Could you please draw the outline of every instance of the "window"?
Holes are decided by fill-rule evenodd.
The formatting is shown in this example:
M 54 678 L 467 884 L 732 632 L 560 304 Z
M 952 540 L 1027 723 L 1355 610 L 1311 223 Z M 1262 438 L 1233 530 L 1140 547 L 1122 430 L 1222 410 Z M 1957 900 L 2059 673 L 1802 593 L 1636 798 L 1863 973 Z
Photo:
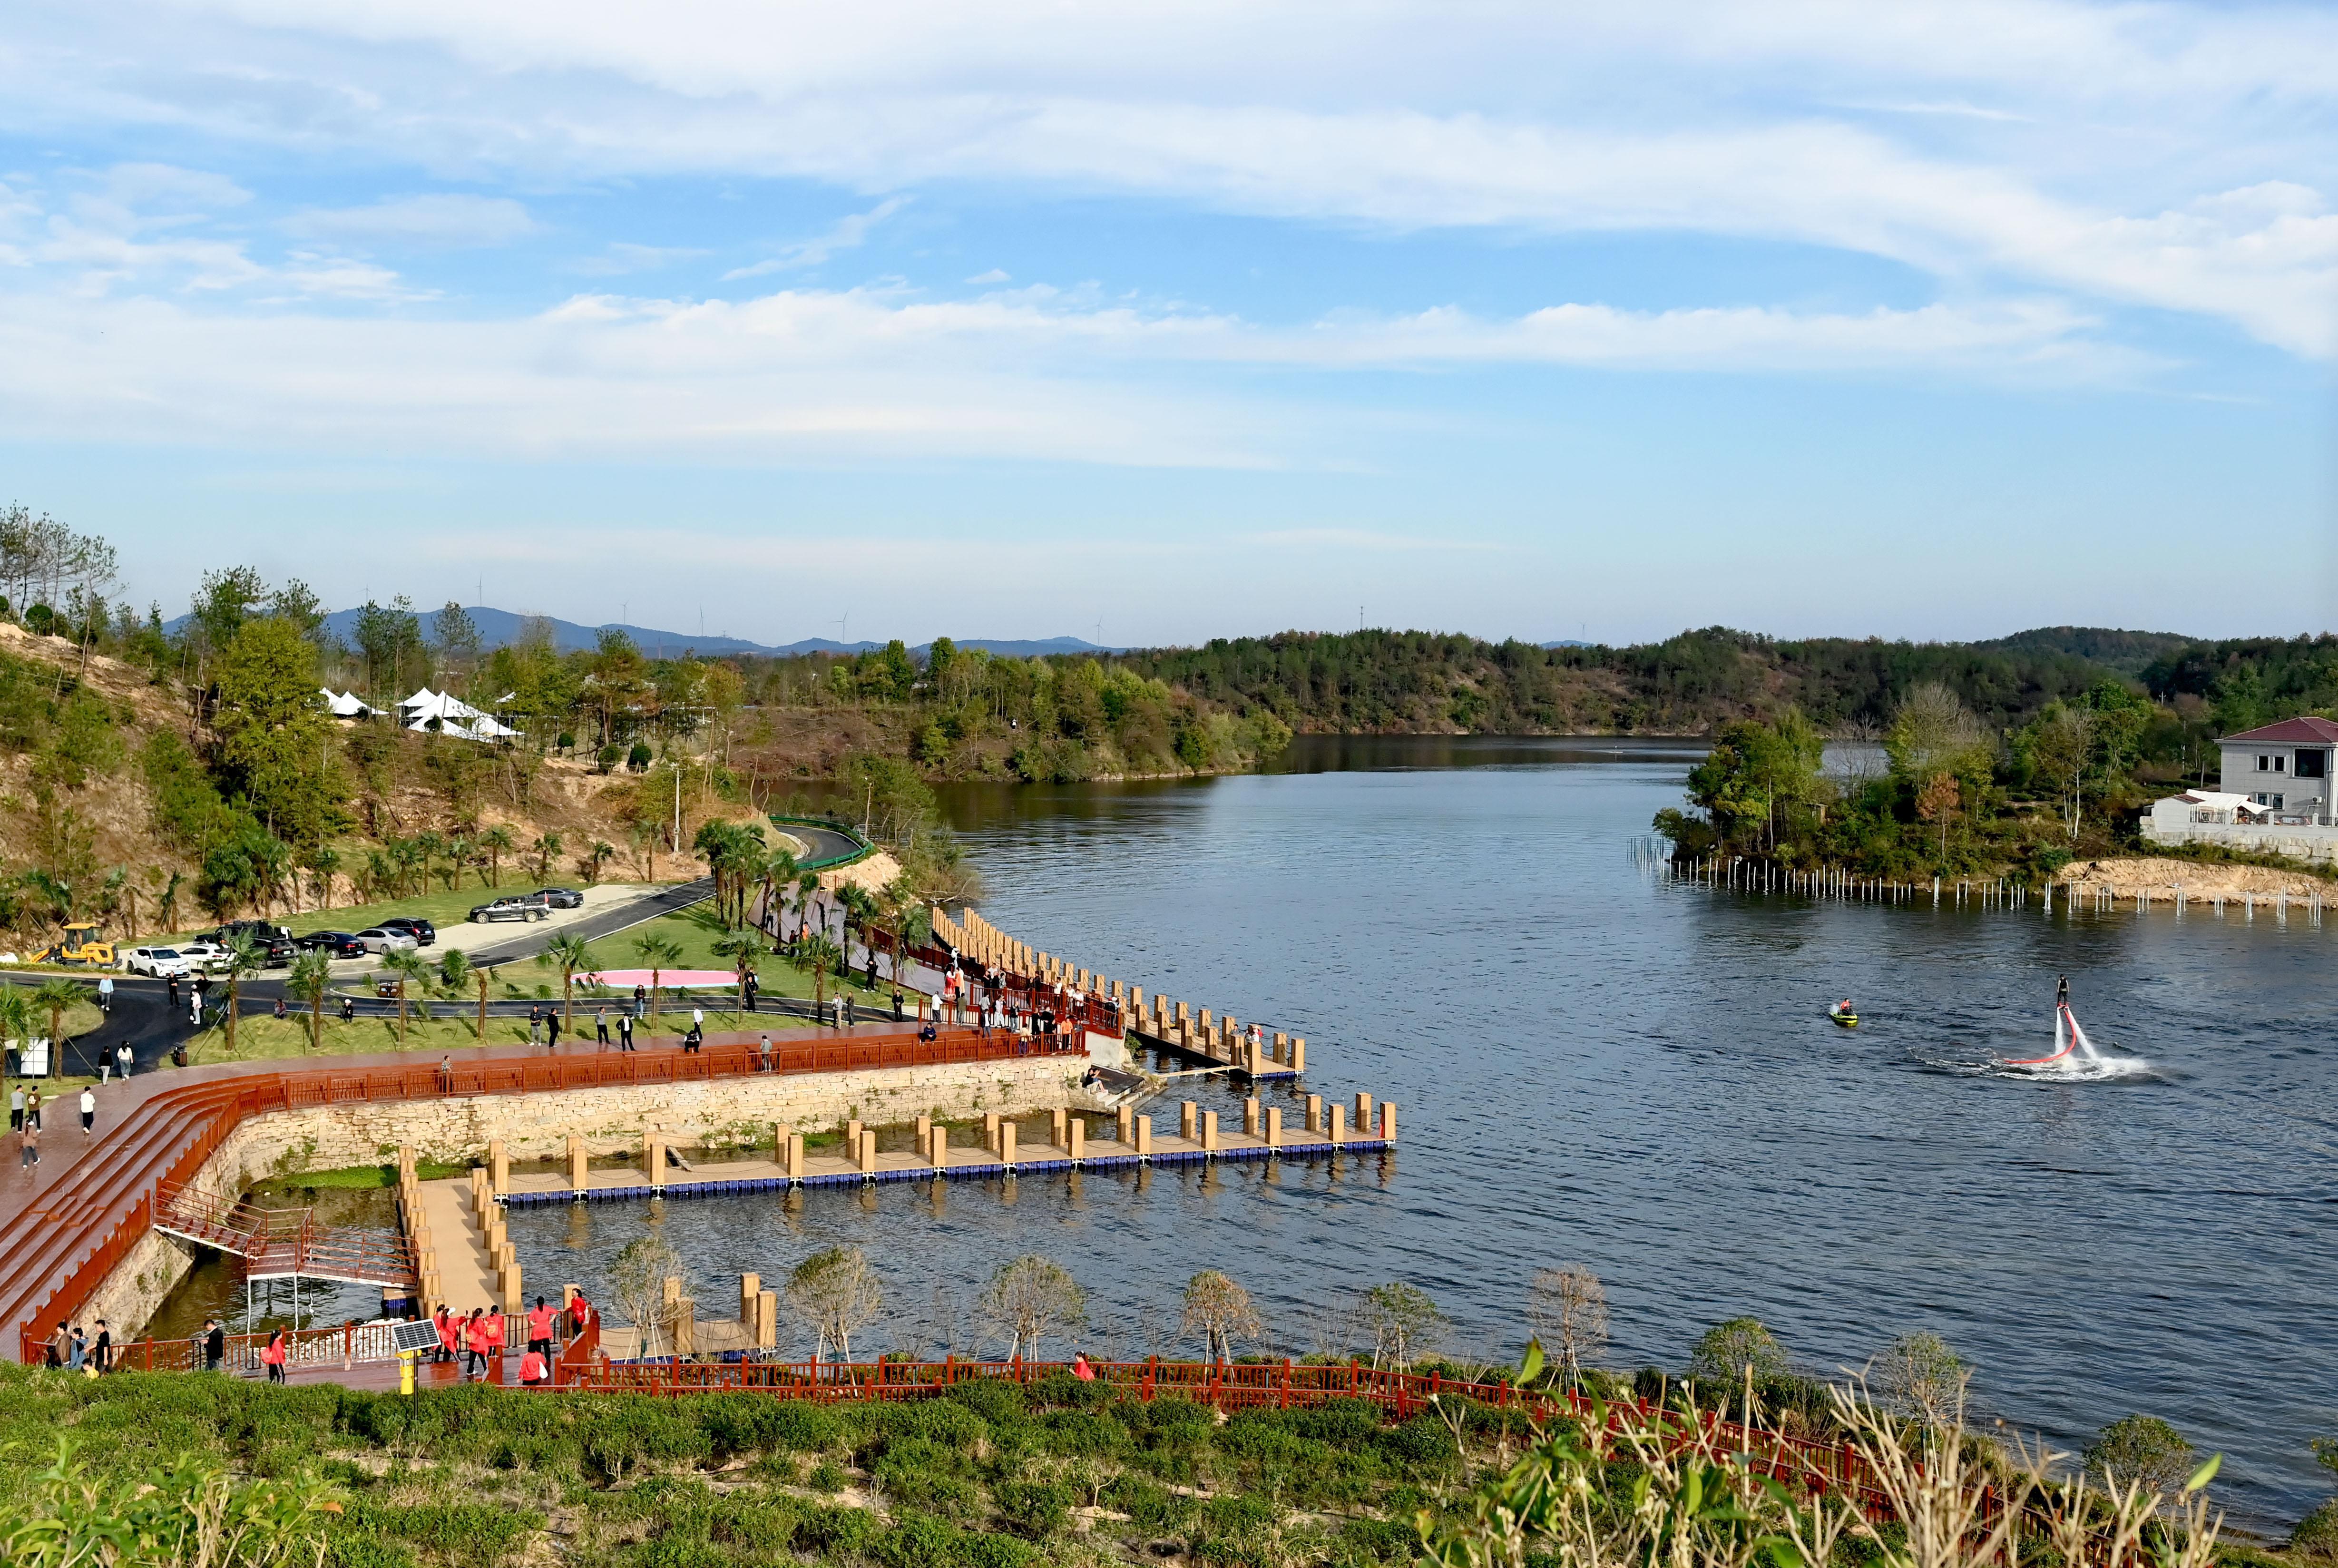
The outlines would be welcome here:
M 2285 755 L 2276 753 L 2272 758 L 2273 771 L 2277 774 L 2284 772 L 2287 760 Z
M 2326 776 L 2327 752 L 2318 750 L 2301 750 L 2295 753 L 2294 775 L 2302 778 L 2322 778 Z
M 2256 771 L 2263 773 L 2271 771 L 2271 759 L 2269 755 L 2261 754 L 2256 757 Z
M 2282 794 L 2276 793 L 2271 796 L 2271 806 L 2276 811 L 2284 809 L 2284 798 Z

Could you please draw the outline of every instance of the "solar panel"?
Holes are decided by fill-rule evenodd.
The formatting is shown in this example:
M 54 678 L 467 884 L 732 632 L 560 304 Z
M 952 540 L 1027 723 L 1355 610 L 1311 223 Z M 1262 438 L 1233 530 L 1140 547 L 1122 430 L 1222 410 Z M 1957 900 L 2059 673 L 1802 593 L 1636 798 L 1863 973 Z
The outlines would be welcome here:
M 441 1343 L 436 1323 L 427 1320 L 395 1323 L 391 1326 L 392 1347 L 400 1354 L 438 1349 Z

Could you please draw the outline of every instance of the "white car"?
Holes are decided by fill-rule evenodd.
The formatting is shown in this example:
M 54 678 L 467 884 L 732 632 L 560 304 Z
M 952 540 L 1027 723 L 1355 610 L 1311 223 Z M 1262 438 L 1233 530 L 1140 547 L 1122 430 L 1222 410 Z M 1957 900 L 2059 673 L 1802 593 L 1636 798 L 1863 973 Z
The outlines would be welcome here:
M 225 949 L 205 941 L 179 944 L 174 951 L 188 967 L 182 973 L 224 971 L 230 962 L 230 956 Z
M 178 949 L 167 947 L 137 947 L 126 955 L 123 965 L 127 973 L 161 978 L 173 975 L 185 976 L 192 971 L 190 962 Z
M 381 928 L 369 928 L 356 933 L 357 940 L 363 944 L 369 953 L 410 952 L 418 951 L 418 941 L 409 932 Z

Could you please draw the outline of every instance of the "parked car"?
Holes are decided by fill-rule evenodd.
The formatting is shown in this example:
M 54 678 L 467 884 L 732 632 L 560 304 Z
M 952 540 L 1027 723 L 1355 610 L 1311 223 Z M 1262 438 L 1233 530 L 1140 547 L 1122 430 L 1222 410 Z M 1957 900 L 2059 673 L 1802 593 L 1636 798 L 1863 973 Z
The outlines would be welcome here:
M 548 918 L 549 908 L 541 899 L 531 895 L 503 898 L 472 908 L 467 918 L 474 922 L 483 923 L 507 921 L 541 921 Z
M 172 975 L 183 976 L 191 972 L 191 962 L 176 949 L 165 947 L 140 947 L 132 950 L 125 957 L 124 967 L 129 974 L 162 978 Z
M 580 891 L 562 888 L 542 888 L 530 896 L 545 901 L 549 907 L 558 909 L 575 909 L 583 907 L 584 896 Z
M 412 952 L 420 945 L 416 937 L 408 931 L 377 927 L 356 932 L 356 939 L 367 953 L 382 954 L 396 952 Z
M 176 951 L 188 966 L 187 972 L 219 972 L 227 966 L 228 956 L 224 950 L 206 940 L 178 944 Z
M 435 944 L 436 937 L 435 926 L 429 920 L 419 917 L 391 917 L 378 922 L 382 930 L 403 931 L 413 937 L 418 945 L 426 947 Z
M 334 959 L 363 957 L 368 950 L 354 933 L 336 931 L 313 932 L 296 939 L 296 947 L 301 951 L 322 951 Z
M 260 952 L 263 963 L 270 967 L 290 964 L 295 950 L 293 941 L 287 928 L 259 921 L 242 921 L 227 923 L 206 936 L 206 940 L 224 949 L 233 938 L 242 937 Z

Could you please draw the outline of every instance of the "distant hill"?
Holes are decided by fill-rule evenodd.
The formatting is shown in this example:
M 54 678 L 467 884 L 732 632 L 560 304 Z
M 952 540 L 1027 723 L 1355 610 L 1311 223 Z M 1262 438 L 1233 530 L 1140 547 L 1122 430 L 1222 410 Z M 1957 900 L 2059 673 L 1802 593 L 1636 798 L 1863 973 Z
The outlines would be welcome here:
M 622 631 L 650 657 L 673 657 L 691 651 L 702 656 L 771 656 L 779 657 L 813 654 L 858 654 L 883 647 L 882 642 L 863 640 L 848 643 L 818 637 L 771 646 L 741 638 L 712 635 L 698 636 L 622 623 L 589 626 L 552 616 L 535 617 L 487 606 L 464 606 L 487 648 L 500 646 L 516 641 L 526 620 L 541 619 L 550 627 L 556 650 L 563 652 L 593 649 L 603 631 Z M 996 655 L 1019 657 L 1117 652 L 1071 636 L 1038 640 L 954 638 L 958 647 L 981 648 Z M 354 646 L 358 608 L 349 608 L 327 615 L 326 627 L 346 646 Z M 418 610 L 426 639 L 435 610 Z M 164 625 L 166 632 L 176 633 L 189 617 L 182 616 Z M 919 644 L 912 651 L 922 655 L 928 645 Z
M 1976 649 L 2033 656 L 2066 656 L 2083 659 L 2135 678 L 2156 662 L 2173 656 L 2199 640 L 2181 634 L 2062 626 L 2028 630 L 1999 638 L 1979 641 L 1967 646 Z

